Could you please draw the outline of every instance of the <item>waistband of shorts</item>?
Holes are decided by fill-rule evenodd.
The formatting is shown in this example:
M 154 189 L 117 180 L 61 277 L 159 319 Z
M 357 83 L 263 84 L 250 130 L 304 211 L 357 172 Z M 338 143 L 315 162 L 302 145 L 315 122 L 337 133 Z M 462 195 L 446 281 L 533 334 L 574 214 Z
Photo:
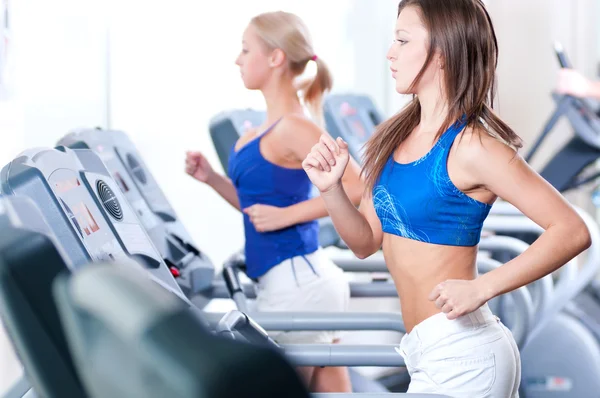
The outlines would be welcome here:
M 453 320 L 447 319 L 447 314 L 441 312 L 430 317 L 422 321 L 413 328 L 410 333 L 405 335 L 403 339 L 405 344 L 408 349 L 412 346 L 419 344 L 423 346 L 428 346 L 433 344 L 450 335 L 457 333 L 475 329 L 498 321 L 498 319 L 491 311 L 487 303 L 478 309 L 470 313 Z

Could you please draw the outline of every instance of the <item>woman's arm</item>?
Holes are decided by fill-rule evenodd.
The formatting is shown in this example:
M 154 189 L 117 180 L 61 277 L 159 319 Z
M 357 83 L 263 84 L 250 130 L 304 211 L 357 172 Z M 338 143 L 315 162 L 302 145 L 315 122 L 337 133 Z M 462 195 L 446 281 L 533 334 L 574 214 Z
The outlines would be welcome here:
M 584 222 L 563 196 L 529 166 L 523 159 L 507 146 L 490 137 L 484 141 L 486 145 L 474 144 L 480 148 L 472 149 L 470 161 L 479 165 L 471 168 L 483 186 L 516 207 L 526 216 L 546 230 L 524 253 L 497 269 L 480 277 L 479 281 L 488 299 L 524 286 L 553 272 L 589 247 L 591 243 L 589 232 Z
M 330 213 L 322 195 L 306 201 L 300 202 L 287 208 L 290 215 L 289 221 L 291 225 L 297 224 L 325 217 Z M 360 170 L 358 164 L 351 158 L 343 176 L 342 175 L 341 186 L 345 194 L 354 208 L 361 204 L 361 199 L 364 188 L 360 175 Z M 308 151 L 304 156 L 308 155 Z
M 481 139 L 477 137 L 461 140 L 455 154 L 459 171 L 472 181 L 474 186 L 482 187 L 512 204 L 533 221 L 544 229 L 543 234 L 524 252 L 500 267 L 479 277 L 473 281 L 457 280 L 448 280 L 436 286 L 428 297 L 452 320 L 477 309 L 486 302 L 495 297 L 531 283 L 555 271 L 590 246 L 591 242 L 589 232 L 583 221 L 562 195 L 538 174 L 511 148 L 485 133 L 481 133 Z
M 239 199 L 235 188 L 233 184 L 229 178 L 215 172 L 210 175 L 206 183 L 212 188 L 224 199 L 234 208 L 241 211 L 240 206 Z
M 349 157 L 347 144 L 339 138 L 335 141 L 329 135 L 322 135 L 319 144 L 315 145 L 302 164 L 312 182 L 320 190 L 323 201 L 336 229 L 340 236 L 357 257 L 365 258 L 376 252 L 382 246 L 383 236 L 382 227 L 374 208 L 371 195 L 365 194 L 358 210 L 346 193 L 341 181 L 341 177 L 347 165 Z
M 239 200 L 235 188 L 230 179 L 220 174 L 216 173 L 204 155 L 200 152 L 194 152 L 188 151 L 186 154 L 185 167 L 186 173 L 193 177 L 193 178 L 210 186 L 232 206 L 238 210 L 240 210 Z

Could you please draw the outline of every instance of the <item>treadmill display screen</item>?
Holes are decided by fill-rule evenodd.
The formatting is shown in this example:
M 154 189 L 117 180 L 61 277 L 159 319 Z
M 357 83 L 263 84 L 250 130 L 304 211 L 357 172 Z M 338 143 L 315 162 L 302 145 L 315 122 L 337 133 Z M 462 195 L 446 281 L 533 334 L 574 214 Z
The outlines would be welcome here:
M 68 220 L 71 228 L 75 230 L 77 235 L 93 261 L 111 262 L 116 261 L 125 261 L 129 258 L 113 230 L 109 225 L 108 216 L 103 214 L 102 202 L 93 189 L 96 185 L 95 181 L 84 180 L 87 176 L 69 168 L 61 168 L 53 171 L 47 180 L 64 214 Z M 133 239 L 130 234 L 121 235 L 130 244 Z M 126 228 L 129 224 L 124 224 L 119 227 Z
M 72 170 L 66 169 L 60 169 L 53 172 L 48 181 L 54 188 L 55 193 L 61 204 L 67 216 L 81 237 L 84 239 L 93 235 L 99 231 L 105 226 L 102 222 L 101 215 L 98 213 L 93 200 L 88 191 L 82 183 L 77 173 Z
M 73 224 L 77 227 L 76 228 L 82 237 L 91 235 L 99 230 L 99 227 L 91 213 L 88 207 L 82 202 L 80 202 L 73 207 L 68 206 L 61 198 L 61 202 Z
M 68 192 L 68 191 L 81 185 L 79 179 L 75 177 L 76 178 L 68 179 L 64 180 L 55 182 L 55 188 L 57 192 L 62 193 Z

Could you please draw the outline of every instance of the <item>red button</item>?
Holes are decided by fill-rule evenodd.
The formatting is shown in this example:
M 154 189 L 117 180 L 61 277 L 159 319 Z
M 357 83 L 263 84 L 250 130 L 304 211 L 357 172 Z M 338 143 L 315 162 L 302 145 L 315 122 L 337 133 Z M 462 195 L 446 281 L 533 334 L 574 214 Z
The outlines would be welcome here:
M 175 278 L 180 277 L 180 272 L 176 267 L 172 266 L 168 269 L 170 269 L 171 273 Z

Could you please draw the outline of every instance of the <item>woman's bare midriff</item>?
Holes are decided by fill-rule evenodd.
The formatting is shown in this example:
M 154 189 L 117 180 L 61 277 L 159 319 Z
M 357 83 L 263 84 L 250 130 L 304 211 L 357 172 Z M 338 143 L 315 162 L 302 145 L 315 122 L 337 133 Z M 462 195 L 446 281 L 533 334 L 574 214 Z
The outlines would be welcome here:
M 433 301 L 429 301 L 428 296 L 436 285 L 450 279 L 470 280 L 476 278 L 476 262 L 477 246 L 469 247 L 439 245 L 426 243 L 400 237 L 395 235 L 385 234 L 383 242 L 383 250 L 386 263 L 397 289 L 401 304 L 402 314 L 407 333 L 424 320 L 440 312 Z

